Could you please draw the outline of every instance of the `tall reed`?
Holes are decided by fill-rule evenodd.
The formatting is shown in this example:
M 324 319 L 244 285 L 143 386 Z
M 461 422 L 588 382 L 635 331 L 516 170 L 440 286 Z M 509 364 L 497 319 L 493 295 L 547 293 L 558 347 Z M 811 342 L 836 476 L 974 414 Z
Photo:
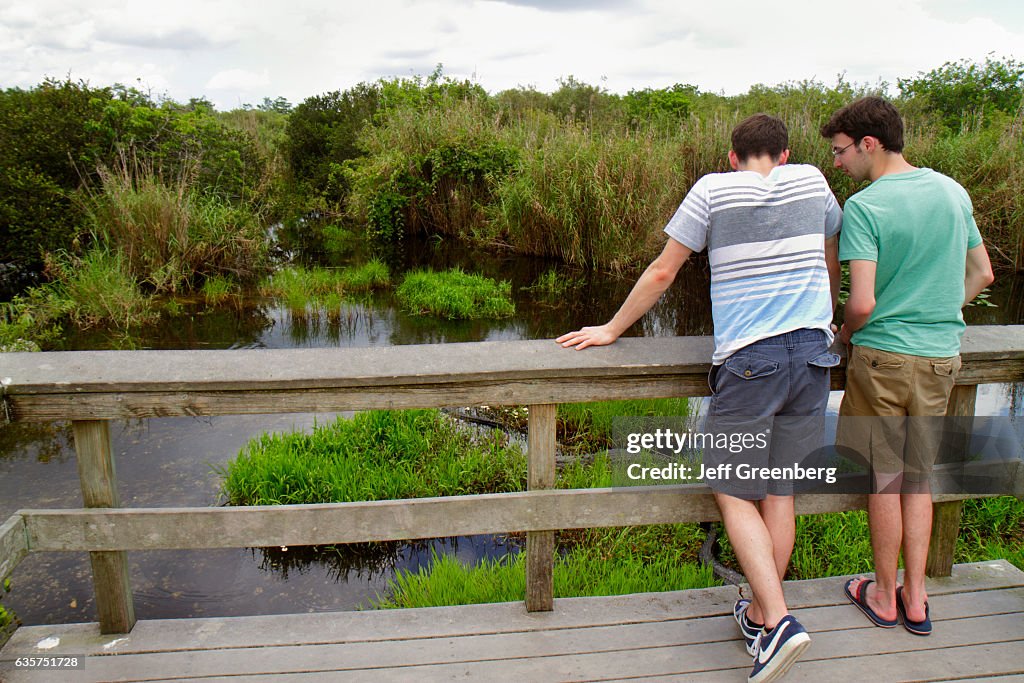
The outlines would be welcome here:
M 181 292 L 198 288 L 206 277 L 231 274 L 237 280 L 249 279 L 262 272 L 268 266 L 268 244 L 258 217 L 243 205 L 231 205 L 213 197 L 200 194 L 194 186 L 198 165 L 187 163 L 175 178 L 162 178 L 143 162 L 124 156 L 115 167 L 100 169 L 101 188 L 93 193 L 86 205 L 98 243 L 123 255 L 127 273 L 156 292 Z

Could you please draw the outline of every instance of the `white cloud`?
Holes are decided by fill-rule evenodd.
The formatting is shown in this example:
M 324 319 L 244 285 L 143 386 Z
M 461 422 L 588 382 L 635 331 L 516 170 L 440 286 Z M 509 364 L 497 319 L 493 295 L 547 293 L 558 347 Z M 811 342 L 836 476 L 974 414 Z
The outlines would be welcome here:
M 206 83 L 205 87 L 214 90 L 234 90 L 253 91 L 270 85 L 270 78 L 267 70 L 265 69 L 258 73 L 244 69 L 235 68 L 218 72 Z
M 710 91 L 743 92 L 753 84 L 817 79 L 832 84 L 837 74 L 859 83 L 908 77 L 961 58 L 982 59 L 990 52 L 1009 57 L 1024 44 L 1023 11 L 992 0 L 982 0 L 968 8 L 951 0 L 861 0 L 856 13 L 828 11 L 816 0 L 791 0 L 785 4 L 746 0 L 710 4 L 667 0 L 594 1 L 572 0 L 376 0 L 372 3 L 311 0 L 289 3 L 249 0 L 206 1 L 37 0 L 0 7 L 0 87 L 31 87 L 47 76 L 85 78 L 95 85 L 142 80 L 143 84 L 180 100 L 207 95 L 221 108 L 281 95 L 296 103 L 309 96 L 384 77 L 426 75 L 440 62 L 452 77 L 474 78 L 490 92 L 526 84 L 550 91 L 566 75 L 619 92 L 684 82 Z

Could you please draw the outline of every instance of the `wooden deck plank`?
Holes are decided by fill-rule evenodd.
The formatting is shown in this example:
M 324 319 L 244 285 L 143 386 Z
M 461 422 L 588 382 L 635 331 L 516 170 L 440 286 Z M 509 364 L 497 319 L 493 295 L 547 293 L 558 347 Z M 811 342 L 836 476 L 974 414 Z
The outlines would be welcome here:
M 0 657 L 9 650 L 30 654 L 40 652 L 34 645 L 44 639 L 58 634 L 62 643 L 48 652 L 79 653 L 130 652 L 136 643 L 144 643 L 146 651 L 179 650 L 194 642 L 210 648 L 281 645 L 290 643 L 357 642 L 393 639 L 397 632 L 408 638 L 471 635 L 690 619 L 728 614 L 737 595 L 736 587 L 726 586 L 705 589 L 620 596 L 556 599 L 553 613 L 527 614 L 521 602 L 402 610 L 333 612 L 312 614 L 142 621 L 126 636 L 100 636 L 94 624 L 43 626 L 24 626 L 15 633 Z M 1024 587 L 1024 572 L 1003 560 L 956 565 L 952 576 L 927 582 L 931 599 L 959 592 L 977 593 L 1004 588 Z M 793 611 L 847 603 L 841 589 L 844 577 L 786 582 L 787 601 Z
M 61 681 L 170 680 L 174 677 L 259 677 L 270 672 L 294 674 L 300 680 L 378 680 L 444 680 L 450 677 L 481 676 L 489 680 L 538 680 L 596 680 L 595 676 L 615 677 L 683 675 L 700 671 L 702 681 L 722 673 L 733 681 L 749 667 L 749 659 L 740 644 L 729 612 L 736 589 L 724 587 L 674 593 L 558 600 L 554 613 L 527 614 L 520 603 L 409 610 L 289 616 L 140 622 L 132 634 L 118 638 L 99 635 L 96 625 L 21 628 L 0 654 L 0 679 L 14 681 L 54 680 L 12 668 L 12 658 L 19 654 L 93 653 L 83 671 L 62 672 Z M 837 681 L 832 668 L 912 650 L 974 650 L 999 653 L 998 643 L 1015 641 L 1018 653 L 1024 642 L 1024 574 L 1004 561 L 955 566 L 952 578 L 929 582 L 937 633 L 927 639 L 872 627 L 841 595 L 842 577 L 788 583 L 786 589 L 793 607 L 811 631 L 814 641 L 803 662 L 810 680 L 825 675 Z M 983 673 L 1019 673 L 997 657 Z M 37 638 L 61 637 L 59 647 L 36 650 Z M 825 657 L 833 664 L 814 664 Z
M 367 674 L 385 670 L 399 678 L 403 670 L 445 667 L 498 667 L 528 678 L 530 669 L 555 667 L 559 679 L 585 679 L 599 672 L 665 673 L 682 674 L 749 667 L 749 661 L 727 617 L 719 617 L 711 627 L 710 619 L 677 623 L 671 628 L 663 624 L 630 625 L 559 631 L 337 645 L 303 645 L 256 649 L 251 648 L 92 657 L 81 677 L 71 676 L 68 681 L 117 680 L 125 671 L 140 681 L 172 672 L 183 679 L 224 675 L 253 675 L 274 671 L 296 672 L 311 671 L 360 672 Z M 857 660 L 880 653 L 903 653 L 921 649 L 940 650 L 1005 642 L 1024 643 L 1024 612 L 988 617 L 970 617 L 957 621 L 956 628 L 940 628 L 926 641 L 900 631 L 884 631 L 868 626 L 846 631 L 817 634 L 803 661 L 826 659 L 838 666 L 833 660 Z M 637 657 L 644 662 L 619 663 Z
M 601 597 L 556 599 L 553 613 L 528 614 L 521 602 L 402 610 L 336 612 L 314 614 L 141 621 L 127 636 L 101 636 L 94 624 L 43 626 L 24 626 L 17 631 L 0 654 L 3 659 L 9 651 L 30 654 L 43 652 L 34 645 L 51 636 L 61 637 L 61 645 L 44 652 L 84 654 L 130 652 L 138 646 L 148 651 L 178 650 L 190 647 L 221 648 L 283 645 L 293 643 L 365 642 L 394 639 L 399 632 L 404 638 L 445 637 L 682 620 L 730 614 L 738 590 L 732 585 L 696 590 Z M 928 580 L 930 599 L 957 593 L 980 594 L 989 591 L 1024 587 L 1024 573 L 1004 560 L 956 565 L 952 577 Z M 840 589 L 845 577 L 786 582 L 787 601 L 793 611 L 848 604 Z

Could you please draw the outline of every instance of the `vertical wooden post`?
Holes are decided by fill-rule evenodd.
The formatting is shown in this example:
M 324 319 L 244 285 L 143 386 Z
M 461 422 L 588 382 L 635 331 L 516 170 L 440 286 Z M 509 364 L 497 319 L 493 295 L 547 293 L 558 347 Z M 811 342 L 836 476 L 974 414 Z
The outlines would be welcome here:
M 550 488 L 554 486 L 556 475 L 555 455 L 556 443 L 556 418 L 557 406 L 552 404 L 529 405 L 528 452 L 528 489 L 533 490 Z M 553 607 L 553 572 L 555 537 L 555 531 L 527 532 L 526 565 L 526 607 L 528 611 L 551 611 Z
M 954 558 L 955 547 L 961 519 L 962 501 L 937 502 L 933 506 L 933 522 L 925 573 L 929 577 L 943 577 L 951 575 Z M 975 410 L 977 391 L 977 385 L 956 385 L 952 390 L 947 408 L 947 416 L 965 418 L 959 426 L 965 434 L 970 434 Z M 954 447 L 966 449 L 969 444 L 965 443 Z
M 73 421 L 73 427 L 79 474 L 84 505 L 89 508 L 120 507 L 108 422 L 96 420 Z M 94 589 L 101 634 L 130 633 L 136 621 L 128 571 L 127 553 L 123 551 L 90 552 Z

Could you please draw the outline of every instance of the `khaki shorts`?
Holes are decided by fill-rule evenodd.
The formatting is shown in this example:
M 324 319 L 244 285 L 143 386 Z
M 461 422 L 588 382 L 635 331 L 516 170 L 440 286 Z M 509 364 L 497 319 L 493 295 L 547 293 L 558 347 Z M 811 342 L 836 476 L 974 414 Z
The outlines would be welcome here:
M 927 481 L 942 443 L 943 423 L 949 397 L 961 365 L 960 356 L 941 358 L 916 356 L 879 350 L 863 346 L 853 346 L 848 360 L 845 396 L 840 407 L 837 434 L 837 444 L 845 455 L 868 465 L 873 473 L 885 475 L 902 474 L 905 482 L 918 483 Z

